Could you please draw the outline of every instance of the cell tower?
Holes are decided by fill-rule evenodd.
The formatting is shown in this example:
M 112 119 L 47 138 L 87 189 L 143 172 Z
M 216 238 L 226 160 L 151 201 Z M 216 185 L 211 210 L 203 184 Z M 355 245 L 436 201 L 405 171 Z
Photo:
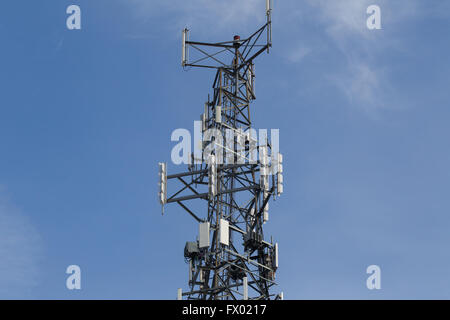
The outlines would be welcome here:
M 271 292 L 275 283 L 275 273 L 278 267 L 278 244 L 264 239 L 263 226 L 269 219 L 269 200 L 283 193 L 282 156 L 275 145 L 260 131 L 259 144 L 256 139 L 250 116 L 250 102 L 255 99 L 255 58 L 271 48 L 271 0 L 266 0 L 267 22 L 245 40 L 235 35 L 234 40 L 216 43 L 193 42 L 189 40 L 189 31 L 185 28 L 182 33 L 182 67 L 187 68 L 197 67 L 216 69 L 213 85 L 213 94 L 204 105 L 204 112 L 195 126 L 194 141 L 194 152 L 190 153 L 187 172 L 168 175 L 166 163 L 159 163 L 160 185 L 159 199 L 162 206 L 171 203 L 177 203 L 198 222 L 198 237 L 196 241 L 187 242 L 184 249 L 184 257 L 189 266 L 189 291 L 178 290 L 178 299 L 199 300 L 282 299 L 284 295 Z M 167 183 L 174 180 L 178 181 L 179 189 L 171 195 L 167 195 Z M 200 202 L 196 210 L 185 203 L 193 200 Z M 202 208 L 201 201 L 208 206 Z

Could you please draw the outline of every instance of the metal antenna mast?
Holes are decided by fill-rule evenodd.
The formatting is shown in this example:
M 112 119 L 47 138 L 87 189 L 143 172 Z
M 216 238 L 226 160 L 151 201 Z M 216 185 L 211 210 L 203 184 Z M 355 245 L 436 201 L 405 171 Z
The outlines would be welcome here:
M 263 226 L 268 220 L 268 201 L 283 193 L 282 156 L 265 135 L 260 133 L 258 145 L 252 126 L 250 114 L 250 102 L 255 99 L 255 78 L 254 59 L 265 51 L 269 52 L 271 45 L 271 0 L 266 0 L 267 22 L 245 40 L 235 35 L 233 41 L 210 43 L 190 41 L 187 28 L 182 31 L 182 64 L 184 68 L 196 67 L 217 69 L 213 84 L 213 96 L 209 97 L 198 125 L 198 135 L 194 134 L 194 151 L 190 156 L 187 172 L 168 175 L 166 163 L 159 163 L 160 185 L 159 199 L 161 204 L 177 203 L 199 223 L 198 240 L 186 243 L 184 251 L 185 260 L 189 265 L 189 291 L 183 292 L 178 288 L 178 299 L 186 298 L 191 300 L 204 299 L 282 299 L 282 294 L 273 294 L 270 289 L 275 285 L 275 273 L 278 267 L 278 244 L 264 239 Z M 189 208 L 185 202 L 195 200 L 207 204 L 207 210 Z M 168 197 L 167 190 L 168 181 L 178 181 L 179 189 Z M 194 57 L 188 57 L 192 52 Z

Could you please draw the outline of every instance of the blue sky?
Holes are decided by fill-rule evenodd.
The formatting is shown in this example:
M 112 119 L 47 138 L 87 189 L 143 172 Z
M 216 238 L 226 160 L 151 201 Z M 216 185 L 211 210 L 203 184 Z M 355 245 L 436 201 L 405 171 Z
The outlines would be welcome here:
M 203 41 L 226 41 L 236 34 L 246 36 L 264 22 L 264 0 L 233 1 L 201 0 L 182 1 L 112 0 L 44 0 L 38 1 L 6 0 L 0 11 L 0 187 L 0 298 L 53 299 L 174 299 L 178 287 L 186 288 L 187 270 L 182 254 L 185 242 L 196 237 L 197 224 L 177 206 L 168 206 L 163 218 L 157 199 L 157 162 L 170 160 L 170 133 L 177 128 L 191 129 L 210 90 L 213 72 L 202 70 L 183 71 L 180 65 L 181 28 L 189 26 L 192 39 Z M 450 23 L 450 2 L 443 0 L 359 0 L 279 0 L 274 3 L 273 50 L 256 61 L 257 98 L 252 107 L 255 128 L 280 128 L 280 148 L 284 154 L 285 194 L 271 205 L 271 218 L 265 231 L 280 243 L 279 289 L 289 299 L 379 299 L 450 298 L 450 196 L 449 105 L 450 43 L 446 34 Z M 65 286 L 67 265 L 78 264 L 82 271 L 82 291 L 68 291 Z M 366 7 L 378 3 L 382 13 L 382 31 L 366 29 Z M 66 8 L 75 3 L 82 9 L 82 30 L 66 29 Z M 366 267 L 373 264 L 381 266 L 382 290 L 366 289 Z M 182 172 L 186 168 L 169 165 L 170 172 Z

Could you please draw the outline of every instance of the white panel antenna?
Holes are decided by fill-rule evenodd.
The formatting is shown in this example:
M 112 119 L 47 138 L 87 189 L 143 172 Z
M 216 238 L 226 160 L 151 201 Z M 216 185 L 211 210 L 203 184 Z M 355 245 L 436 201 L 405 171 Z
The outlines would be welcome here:
M 280 196 L 283 192 L 283 157 L 281 153 L 278 153 L 277 166 L 277 195 Z
M 243 300 L 248 300 L 248 279 L 249 278 L 245 277 L 243 279 Z
M 274 248 L 274 264 L 275 268 L 278 268 L 278 256 L 279 255 L 278 251 L 279 253 L 278 248 L 278 243 L 275 243 Z
M 215 122 L 217 123 L 221 123 L 222 121 L 222 107 L 218 105 L 218 106 L 215 107 Z
M 162 213 L 164 213 L 164 205 L 166 204 L 167 198 L 167 167 L 166 163 L 159 163 L 159 192 L 158 194 L 160 203 L 162 206 Z
M 183 67 L 187 64 L 188 54 L 187 46 L 186 45 L 186 41 L 188 41 L 188 34 L 189 30 L 186 28 L 182 30 L 182 63 L 181 63 Z
M 224 245 L 229 246 L 229 221 L 224 219 L 220 219 L 219 226 L 219 235 L 220 243 Z
M 209 158 L 209 167 L 208 171 L 209 175 L 209 184 L 208 182 L 209 190 L 209 198 L 213 201 L 217 193 L 217 168 L 215 155 L 210 155 Z
M 266 0 L 266 12 L 269 13 L 270 13 L 271 9 L 271 0 Z
M 203 248 L 211 246 L 210 245 L 210 223 L 208 222 L 204 222 L 199 224 L 199 248 Z

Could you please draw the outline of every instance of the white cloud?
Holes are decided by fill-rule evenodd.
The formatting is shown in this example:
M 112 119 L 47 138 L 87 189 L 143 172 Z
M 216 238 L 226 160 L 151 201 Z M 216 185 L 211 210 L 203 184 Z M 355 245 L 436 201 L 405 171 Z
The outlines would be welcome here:
M 391 36 L 391 32 L 402 24 L 411 23 L 407 20 L 424 13 L 417 0 L 411 0 L 407 2 L 396 2 L 385 0 L 330 0 L 308 0 L 302 4 L 296 5 L 303 7 L 303 12 L 308 12 L 307 23 L 317 23 L 317 34 L 326 43 L 343 57 L 341 64 L 327 70 L 327 79 L 345 95 L 351 105 L 361 107 L 364 111 L 373 112 L 380 108 L 388 106 L 389 94 L 391 85 L 389 72 L 385 72 L 386 66 L 381 63 L 379 58 L 385 56 L 386 50 L 401 49 L 402 45 L 399 39 Z M 366 9 L 373 4 L 377 4 L 381 7 L 382 30 L 368 30 L 366 23 L 368 16 Z M 315 52 L 323 52 L 323 48 L 319 47 L 317 40 L 302 33 L 303 45 L 308 47 Z M 302 58 L 295 61 L 296 53 L 299 57 L 303 57 L 297 50 L 293 50 L 288 57 L 289 62 L 301 62 Z M 304 24 L 306 19 L 304 15 L 298 18 Z M 326 47 L 327 53 L 331 51 Z M 291 15 L 297 13 L 285 13 Z
M 369 113 L 373 113 L 377 108 L 387 107 L 383 98 L 383 85 L 380 81 L 384 80 L 385 76 L 381 70 L 375 69 L 366 63 L 362 62 L 357 62 L 348 65 L 348 70 L 329 76 L 329 80 L 345 94 L 349 101 Z
M 172 18 L 170 22 L 172 29 L 180 30 L 185 27 L 191 28 L 197 34 L 215 34 L 226 31 L 230 32 L 239 30 L 249 25 L 253 26 L 258 23 L 263 22 L 265 17 L 265 1 L 261 0 L 229 0 L 225 1 L 221 0 L 169 0 L 154 1 L 142 0 L 125 0 L 131 4 L 137 17 L 141 19 L 149 19 L 149 16 L 168 16 Z
M 0 298 L 27 298 L 31 292 L 31 289 L 38 284 L 38 265 L 42 250 L 41 239 L 36 229 L 29 220 L 17 209 L 12 206 L 9 201 L 3 188 L 0 185 Z
M 319 0 L 308 0 L 309 4 L 319 9 L 319 16 L 323 23 L 327 24 L 327 31 L 337 40 L 343 37 L 349 36 L 351 34 L 358 34 L 363 35 L 365 34 L 364 29 L 366 25 L 365 22 L 365 15 L 368 1 L 364 0 L 343 0 L 339 1 Z
M 317 9 L 318 17 L 326 27 L 328 34 L 337 42 L 341 42 L 356 37 L 368 40 L 376 40 L 377 38 L 373 36 L 375 32 L 367 29 L 366 22 L 369 15 L 365 12 L 369 6 L 375 4 L 379 6 L 381 10 L 382 26 L 387 25 L 386 29 L 392 29 L 405 22 L 405 20 L 412 18 L 424 13 L 418 0 L 399 1 L 381 0 L 374 1 L 372 0 L 341 0 L 337 1 L 331 0 L 308 0 L 309 4 Z
M 306 46 L 299 45 L 295 50 L 292 50 L 289 52 L 287 57 L 290 62 L 294 63 L 298 63 L 304 59 L 311 51 L 312 50 L 308 47 L 304 47 Z

